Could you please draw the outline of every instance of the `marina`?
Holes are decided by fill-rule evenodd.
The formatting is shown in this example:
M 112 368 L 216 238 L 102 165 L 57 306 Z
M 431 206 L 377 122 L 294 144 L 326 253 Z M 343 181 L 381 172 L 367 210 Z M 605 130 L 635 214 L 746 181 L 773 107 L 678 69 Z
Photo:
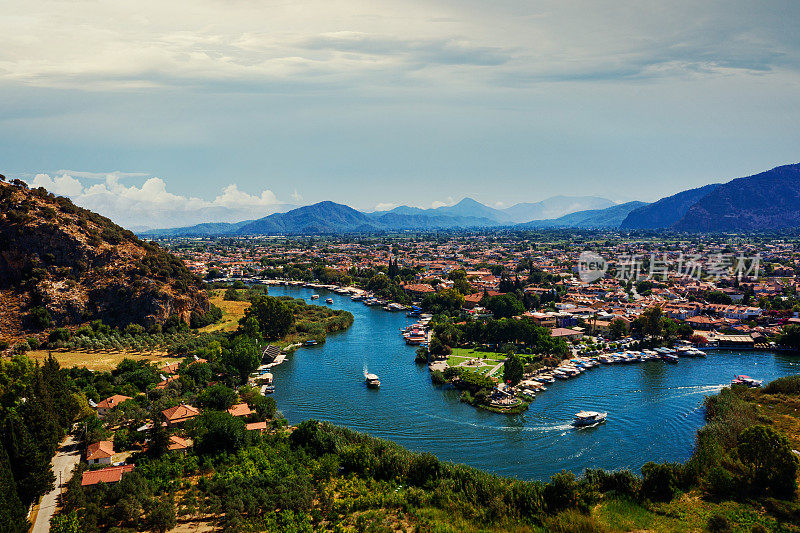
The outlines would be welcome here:
M 756 350 L 738 351 L 713 350 L 704 357 L 680 356 L 677 364 L 669 364 L 643 351 L 650 358 L 639 363 L 603 363 L 597 355 L 598 365 L 565 379 L 545 375 L 536 377 L 536 382 L 547 390 L 538 394 L 528 410 L 518 415 L 497 415 L 459 402 L 459 390 L 431 384 L 427 366 L 413 364 L 416 346 L 408 346 L 399 331 L 421 320 L 351 300 L 350 296 L 333 294 L 333 307 L 348 310 L 356 317 L 351 329 L 328 336 L 326 343 L 311 350 L 299 349 L 274 370 L 275 398 L 282 413 L 293 424 L 311 418 L 324 420 L 396 442 L 413 450 L 430 452 L 445 460 L 460 462 L 502 474 L 528 479 L 544 479 L 565 468 L 579 473 L 587 467 L 636 469 L 649 460 L 683 461 L 689 457 L 694 445 L 696 431 L 704 424 L 702 402 L 705 396 L 718 393 L 735 376 L 745 374 L 766 382 L 782 376 L 800 372 L 800 359 L 795 356 Z M 576 431 L 572 424 L 576 412 L 584 408 L 608 413 L 608 422 L 586 431 Z M 309 298 L 314 288 L 273 286 L 270 295 Z M 364 386 L 364 366 L 381 378 L 380 395 Z

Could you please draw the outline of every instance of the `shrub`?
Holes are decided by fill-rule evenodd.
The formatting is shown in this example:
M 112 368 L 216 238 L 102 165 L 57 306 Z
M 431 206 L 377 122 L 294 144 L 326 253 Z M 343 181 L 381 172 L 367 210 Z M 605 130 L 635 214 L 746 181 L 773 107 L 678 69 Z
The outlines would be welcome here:
M 732 531 L 731 526 L 729 522 L 724 516 L 716 514 L 711 516 L 708 521 L 706 529 L 711 533 L 727 533 Z
M 642 466 L 642 495 L 647 498 L 653 501 L 671 501 L 676 493 L 677 478 L 673 464 L 649 462 Z
M 543 493 L 544 504 L 548 511 L 552 513 L 557 513 L 563 510 L 577 507 L 578 499 L 579 486 L 575 475 L 571 472 L 567 471 L 563 471 L 552 476 L 549 483 L 545 487 Z
M 782 377 L 771 382 L 764 388 L 764 392 L 770 394 L 775 394 L 779 393 L 784 394 L 800 394 L 800 375 L 794 375 L 792 376 Z

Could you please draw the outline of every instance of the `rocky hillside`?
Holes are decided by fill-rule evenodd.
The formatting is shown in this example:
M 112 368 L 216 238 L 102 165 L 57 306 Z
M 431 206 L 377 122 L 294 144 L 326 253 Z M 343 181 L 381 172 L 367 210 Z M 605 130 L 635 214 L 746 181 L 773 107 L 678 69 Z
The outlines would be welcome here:
M 22 181 L 15 180 L 11 183 L 0 181 L 0 307 L 6 312 L 0 313 L 0 337 L 10 337 L 55 326 L 72 325 L 98 319 L 112 325 L 135 323 L 147 326 L 160 323 L 176 313 L 188 322 L 192 312 L 206 313 L 210 304 L 198 278 L 188 271 L 180 260 L 155 245 L 141 241 L 135 235 L 96 213 L 77 207 L 67 198 L 55 196 L 42 188 L 30 190 Z

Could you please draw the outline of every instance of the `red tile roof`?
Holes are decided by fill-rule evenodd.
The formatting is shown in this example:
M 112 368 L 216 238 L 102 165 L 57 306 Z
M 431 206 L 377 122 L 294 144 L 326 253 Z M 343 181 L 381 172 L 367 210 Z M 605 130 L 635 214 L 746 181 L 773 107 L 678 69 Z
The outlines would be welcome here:
M 131 464 L 132 465 L 126 465 L 114 466 L 96 470 L 84 472 L 82 478 L 82 486 L 93 485 L 101 482 L 108 483 L 114 483 L 119 482 L 124 474 L 132 471 L 135 465 Z
M 97 404 L 97 408 L 102 409 L 111 409 L 126 401 L 133 398 L 127 396 L 121 395 L 114 395 L 103 400 Z
M 248 405 L 244 403 L 234 405 L 228 409 L 228 413 L 232 415 L 237 417 L 246 416 L 250 415 L 252 412 Z
M 90 460 L 112 457 L 114 455 L 113 442 L 109 441 L 100 441 L 100 442 L 89 444 L 87 447 L 87 461 Z
M 201 411 L 193 406 L 184 404 L 163 410 L 162 413 L 165 419 L 173 423 L 187 420 L 201 414 Z

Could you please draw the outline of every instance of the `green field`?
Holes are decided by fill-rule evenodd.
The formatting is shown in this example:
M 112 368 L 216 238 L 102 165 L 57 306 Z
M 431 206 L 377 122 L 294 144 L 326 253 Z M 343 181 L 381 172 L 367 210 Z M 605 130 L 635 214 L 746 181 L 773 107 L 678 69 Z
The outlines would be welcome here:
M 507 356 L 501 353 L 480 351 L 469 348 L 453 348 L 451 356 L 456 357 L 470 358 L 491 359 L 499 362 L 504 360 Z

